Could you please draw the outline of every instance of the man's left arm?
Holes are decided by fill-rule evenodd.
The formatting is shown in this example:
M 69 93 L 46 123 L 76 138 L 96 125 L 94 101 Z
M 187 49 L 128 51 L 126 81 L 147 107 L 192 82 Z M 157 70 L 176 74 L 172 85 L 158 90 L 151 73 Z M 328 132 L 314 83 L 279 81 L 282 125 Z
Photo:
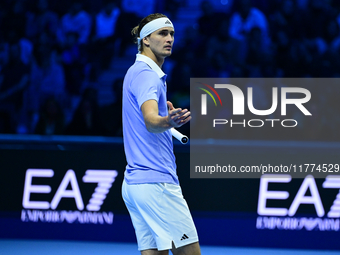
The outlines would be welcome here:
M 161 133 L 173 127 L 179 127 L 187 123 L 191 120 L 191 113 L 186 109 L 174 108 L 171 102 L 167 101 L 168 109 L 169 107 L 168 115 L 163 117 L 159 115 L 158 104 L 156 100 L 148 100 L 142 104 L 141 108 L 143 115 L 145 124 L 148 131 L 152 133 Z

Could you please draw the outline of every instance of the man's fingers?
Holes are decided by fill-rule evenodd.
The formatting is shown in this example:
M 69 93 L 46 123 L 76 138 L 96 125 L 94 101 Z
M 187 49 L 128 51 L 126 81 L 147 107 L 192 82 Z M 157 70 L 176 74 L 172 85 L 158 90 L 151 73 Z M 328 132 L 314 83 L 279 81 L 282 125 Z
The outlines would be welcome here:
M 169 112 L 169 115 L 177 115 L 181 116 L 185 114 L 185 113 L 189 111 L 186 109 L 182 110 L 181 108 L 176 108 L 178 109 L 174 109 L 174 110 Z
M 178 109 L 174 109 L 169 112 L 169 115 L 172 116 L 177 115 L 183 110 L 180 108 L 176 108 Z
M 173 110 L 174 109 L 173 104 L 169 101 L 167 101 L 167 105 L 169 109 L 169 110 Z
M 176 115 L 177 119 L 176 117 L 176 120 L 183 120 L 187 118 L 187 117 L 191 115 L 191 112 L 185 111 L 187 112 L 183 112 L 180 114 Z
M 187 118 L 176 121 L 175 122 L 178 126 L 176 127 L 179 127 L 187 123 L 191 120 L 192 117 L 191 116 L 187 117 Z
M 190 121 L 192 117 L 190 116 L 186 118 L 187 119 L 182 120 L 180 124 L 183 125 Z
M 185 121 L 190 117 L 189 121 L 191 118 L 191 112 L 186 112 L 186 113 L 182 115 L 178 115 L 172 119 L 177 123 L 175 124 L 181 124 L 183 123 L 184 125 L 183 121 Z
M 178 109 L 174 109 L 170 111 L 169 112 L 169 116 L 175 127 L 179 127 L 185 124 L 191 120 L 191 112 L 186 109 L 176 108 Z

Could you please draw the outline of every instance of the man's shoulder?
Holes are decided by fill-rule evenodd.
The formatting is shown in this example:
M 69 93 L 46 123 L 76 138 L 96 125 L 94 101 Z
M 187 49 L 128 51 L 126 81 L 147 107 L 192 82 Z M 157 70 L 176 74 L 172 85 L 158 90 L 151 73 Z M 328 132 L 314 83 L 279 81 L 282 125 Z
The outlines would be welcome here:
M 148 64 L 142 61 L 136 61 L 129 69 L 127 73 L 127 75 L 132 75 L 133 77 L 137 77 L 138 75 L 143 74 L 150 75 L 151 77 L 153 76 L 158 79 L 157 73 L 152 69 L 148 66 Z
M 135 63 L 131 66 L 134 67 L 137 69 L 145 70 L 149 70 L 153 71 L 151 68 L 146 62 L 142 61 L 135 61 Z

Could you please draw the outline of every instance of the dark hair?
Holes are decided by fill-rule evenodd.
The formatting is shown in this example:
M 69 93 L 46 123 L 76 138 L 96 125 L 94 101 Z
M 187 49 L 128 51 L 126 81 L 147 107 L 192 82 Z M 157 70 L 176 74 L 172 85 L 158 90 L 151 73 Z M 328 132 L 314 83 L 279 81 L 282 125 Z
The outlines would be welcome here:
M 138 41 L 137 39 L 140 35 L 140 33 L 143 27 L 148 23 L 154 20 L 159 18 L 166 17 L 167 19 L 167 16 L 163 14 L 159 13 L 153 13 L 155 14 L 151 14 L 146 17 L 142 19 L 138 26 L 134 27 L 131 32 L 131 33 L 134 37 L 135 43 L 139 42 Z M 143 43 L 142 42 L 138 49 L 141 53 L 143 50 Z

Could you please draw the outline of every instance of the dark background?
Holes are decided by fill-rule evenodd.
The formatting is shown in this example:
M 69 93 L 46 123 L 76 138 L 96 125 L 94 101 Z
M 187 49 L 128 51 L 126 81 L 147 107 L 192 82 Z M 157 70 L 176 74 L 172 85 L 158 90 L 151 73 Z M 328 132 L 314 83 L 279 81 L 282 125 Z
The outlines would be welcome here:
M 130 34 L 131 29 L 136 26 L 144 15 L 145 8 L 140 8 L 146 1 L 136 1 L 135 5 L 127 6 L 122 1 L 14 0 L 2 0 L 0 7 L 0 238 L 88 240 L 124 242 L 136 242 L 133 228 L 122 199 L 120 190 L 126 162 L 123 149 L 121 123 L 121 98 L 122 78 L 135 59 L 137 51 Z M 222 5 L 220 1 L 166 0 L 155 2 L 150 11 L 166 13 L 176 27 L 176 41 L 173 54 L 164 64 L 163 69 L 167 73 L 168 97 L 176 107 L 190 107 L 189 78 L 194 77 L 325 77 L 339 78 L 340 36 L 339 22 L 340 6 L 337 0 L 320 0 L 298 1 L 285 0 L 223 1 L 229 5 Z M 259 179 L 190 179 L 189 147 L 176 144 L 175 149 L 179 177 L 183 192 L 191 210 L 203 245 L 216 245 L 318 249 L 340 249 L 337 231 L 320 231 L 257 230 L 256 226 Z M 114 169 L 119 173 L 103 205 L 101 210 L 115 212 L 113 225 L 24 222 L 20 220 L 25 173 L 28 168 L 49 168 L 54 170 L 54 177 L 33 180 L 52 186 L 52 193 L 33 198 L 50 201 L 67 170 L 71 168 L 75 171 L 85 205 L 90 197 L 96 184 L 84 184 L 81 179 L 87 169 Z M 246 166 L 249 157 L 256 157 L 256 153 L 271 156 L 279 151 L 260 145 L 239 147 L 251 140 L 268 140 L 274 142 L 289 140 L 293 142 L 286 150 L 293 150 L 295 158 L 303 154 L 315 155 L 319 153 L 311 141 L 327 150 L 323 153 L 335 154 L 339 147 L 338 86 L 323 93 L 312 93 L 312 100 L 322 103 L 310 106 L 316 121 L 306 124 L 305 131 L 295 135 L 270 136 L 266 133 L 238 132 L 227 137 L 232 142 L 227 149 L 226 159 L 237 159 Z M 270 184 L 269 189 L 289 191 L 290 197 L 286 200 L 268 202 L 268 206 L 289 207 L 303 180 L 294 178 L 289 184 Z M 241 15 L 245 19 L 252 16 L 250 9 L 263 15 L 267 27 L 260 27 L 260 23 L 251 25 L 251 29 L 242 28 L 237 36 L 229 31 L 235 26 L 233 20 Z M 105 9 L 113 18 L 115 12 L 120 14 L 111 27 L 111 34 L 99 40 L 96 28 L 96 18 Z M 338 191 L 322 188 L 323 179 L 316 179 L 326 214 Z M 71 16 L 83 15 L 83 22 L 89 21 L 92 25 L 72 30 L 72 22 L 63 22 Z M 313 205 L 301 205 L 295 217 L 317 217 Z M 76 210 L 74 199 L 62 198 L 59 210 Z M 256 100 L 271 100 L 268 91 Z M 88 37 L 83 40 L 78 39 L 86 29 L 90 30 Z M 189 124 L 179 130 L 190 135 Z M 325 106 L 328 110 L 327 115 L 322 114 Z M 325 88 L 320 85 L 318 92 Z M 85 121 L 90 116 L 90 124 Z

